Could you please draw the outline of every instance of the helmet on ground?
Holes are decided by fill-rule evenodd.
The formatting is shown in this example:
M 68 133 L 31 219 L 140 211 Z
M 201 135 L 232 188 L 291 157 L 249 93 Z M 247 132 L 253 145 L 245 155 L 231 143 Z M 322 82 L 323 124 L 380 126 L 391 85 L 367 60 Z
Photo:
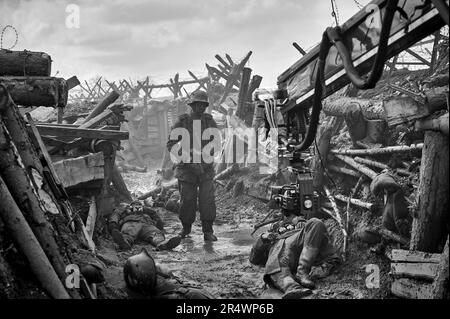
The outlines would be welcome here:
M 155 262 L 153 258 L 148 252 L 145 247 L 140 254 L 134 255 L 128 258 L 124 266 L 124 279 L 127 286 L 132 289 L 135 290 L 148 293 L 154 291 L 156 284 L 157 277 L 156 270 L 156 266 Z
M 202 91 L 197 91 L 192 94 L 188 103 L 188 105 L 191 105 L 195 103 L 202 103 L 208 105 L 209 105 L 207 92 Z

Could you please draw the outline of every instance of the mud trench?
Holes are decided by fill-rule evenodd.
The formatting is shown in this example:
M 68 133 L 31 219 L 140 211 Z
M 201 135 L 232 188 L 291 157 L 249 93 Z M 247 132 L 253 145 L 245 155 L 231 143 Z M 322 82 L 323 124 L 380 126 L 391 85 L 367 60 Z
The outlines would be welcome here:
M 107 266 L 105 273 L 105 294 L 107 298 L 129 298 L 126 294 L 122 268 L 127 258 L 140 252 L 143 247 L 152 252 L 156 262 L 171 270 L 179 282 L 197 288 L 204 288 L 216 298 L 240 298 L 247 299 L 262 298 L 276 299 L 281 298 L 281 293 L 273 289 L 267 289 L 263 281 L 264 268 L 252 265 L 249 261 L 249 253 L 255 240 L 268 226 L 260 228 L 252 237 L 253 225 L 262 221 L 269 211 L 265 203 L 247 195 L 234 196 L 232 191 L 228 192 L 224 187 L 216 184 L 216 194 L 217 216 L 214 226 L 218 241 L 205 243 L 198 214 L 189 238 L 184 239 L 180 245 L 171 251 L 157 251 L 151 244 L 136 243 L 130 251 L 119 251 L 110 238 L 101 238 L 98 243 L 98 254 Z M 346 261 L 332 274 L 328 277 L 317 281 L 317 287 L 307 299 L 343 299 L 386 298 L 389 294 L 389 262 L 387 258 L 376 253 L 364 244 L 350 241 Z M 147 173 L 127 172 L 122 175 L 133 195 L 146 192 L 153 187 L 158 175 L 151 170 Z M 177 214 L 161 208 L 156 209 L 164 221 L 166 237 L 175 236 L 182 228 Z M 377 289 L 366 288 L 366 265 L 375 264 L 380 266 L 381 286 Z

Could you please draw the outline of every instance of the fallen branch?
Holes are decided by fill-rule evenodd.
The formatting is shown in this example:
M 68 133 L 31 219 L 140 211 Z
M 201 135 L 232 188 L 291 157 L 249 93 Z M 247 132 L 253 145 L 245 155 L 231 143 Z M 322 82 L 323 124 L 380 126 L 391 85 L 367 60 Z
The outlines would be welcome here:
M 337 194 L 333 196 L 336 199 L 343 202 L 350 202 L 352 205 L 367 209 L 371 211 L 373 211 L 376 207 L 376 205 L 371 203 L 365 202 L 358 199 L 348 197 L 340 194 Z
M 371 160 L 364 158 L 359 157 L 355 157 L 354 159 L 356 162 L 364 164 L 382 169 L 390 169 L 389 166 L 383 163 L 372 160 Z
M 331 192 L 330 191 L 327 186 L 324 186 L 324 189 L 327 196 L 330 202 L 332 207 L 335 214 L 336 219 L 341 229 L 344 236 L 343 255 L 345 260 L 345 257 L 347 242 L 348 233 L 343 224 L 338 207 Z
M 369 177 L 370 179 L 374 179 L 378 174 L 374 171 L 363 165 L 358 163 L 353 159 L 351 157 L 340 155 L 335 155 L 336 157 L 352 167 L 358 171 Z
M 423 142 L 418 144 L 414 144 L 410 146 L 402 145 L 404 146 L 394 146 L 382 148 L 366 149 L 358 149 L 336 150 L 331 150 L 331 153 L 335 154 L 346 155 L 358 156 L 363 155 L 379 155 L 383 154 L 402 153 L 412 152 L 422 150 L 423 146 Z
M 356 178 L 360 178 L 361 174 L 360 173 L 350 169 L 333 165 L 329 165 L 328 169 L 334 172 L 343 174 L 351 176 Z

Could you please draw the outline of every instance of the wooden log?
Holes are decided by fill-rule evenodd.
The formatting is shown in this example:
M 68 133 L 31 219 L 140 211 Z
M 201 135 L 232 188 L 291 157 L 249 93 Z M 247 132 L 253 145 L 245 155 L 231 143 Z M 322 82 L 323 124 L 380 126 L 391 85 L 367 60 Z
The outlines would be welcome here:
M 128 132 L 111 130 L 91 129 L 83 129 L 71 127 L 57 127 L 50 125 L 41 125 L 36 125 L 41 135 L 47 135 L 59 137 L 68 137 L 72 138 L 79 137 L 89 139 L 115 140 L 126 140 L 130 137 Z
M 330 171 L 332 171 L 338 173 L 343 174 L 357 178 L 360 178 L 361 174 L 358 172 L 351 169 L 345 168 L 347 167 L 342 167 L 334 165 L 329 165 L 328 167 Z
M 448 136 L 449 134 L 449 114 L 448 112 L 438 118 L 431 118 L 421 119 L 415 122 L 415 129 L 418 130 L 430 130 L 439 131 Z
M 413 144 L 409 146 L 404 145 L 400 146 L 393 146 L 381 148 L 363 149 L 350 149 L 342 150 L 344 149 L 336 150 L 331 150 L 332 155 L 333 154 L 348 155 L 353 156 L 376 155 L 381 155 L 399 153 L 406 153 L 420 151 L 422 150 L 424 143 L 420 143 L 416 144 Z
M 419 251 L 415 251 L 399 249 L 392 249 L 389 255 L 389 259 L 393 262 L 408 262 L 413 263 L 417 262 L 424 263 L 439 263 L 441 259 L 441 254 L 436 254 L 426 253 Z
M 354 113 L 362 112 L 361 113 L 366 120 L 372 120 L 385 119 L 386 115 L 384 110 L 382 106 L 382 101 L 375 101 L 371 100 L 359 99 L 352 97 L 344 97 L 346 96 L 333 99 L 328 98 L 324 101 L 323 106 L 323 110 L 326 115 L 333 116 L 339 116 L 346 117 L 351 115 Z
M 241 78 L 241 83 L 239 92 L 238 97 L 238 103 L 235 114 L 238 117 L 243 120 L 245 120 L 244 116 L 245 112 L 245 108 L 247 107 L 247 100 L 246 100 L 249 87 L 249 83 L 252 70 L 253 69 L 247 68 L 243 68 Z
M 325 125 L 320 127 L 316 138 L 315 149 L 314 147 L 315 154 L 312 163 L 314 173 L 313 182 L 313 186 L 317 189 L 321 189 L 323 185 L 325 177 L 326 171 L 325 171 L 328 166 L 328 155 L 330 142 L 331 138 L 342 124 L 342 118 L 334 117 Z
M 347 203 L 349 201 L 352 205 L 367 209 L 371 211 L 375 210 L 377 206 L 371 203 L 365 202 L 358 199 L 352 198 L 339 194 L 335 194 L 334 197 L 335 198 L 340 201 L 343 202 Z
M 59 299 L 69 299 L 70 297 L 53 267 L 40 244 L 13 198 L 1 176 L 0 177 L 0 200 L 2 204 L 0 207 L 0 215 L 4 223 L 18 246 L 25 256 L 30 266 L 30 269 L 34 274 L 44 289 L 52 298 Z
M 429 299 L 431 294 L 431 284 L 422 282 L 417 280 L 405 278 L 401 278 L 394 280 L 391 286 L 391 293 L 396 296 L 401 298 L 412 299 Z
M 26 106 L 37 106 L 60 107 L 66 107 L 68 96 L 68 90 L 66 81 L 62 78 L 46 77 L 0 77 L 0 84 L 4 85 L 9 92 L 15 104 Z
M 436 276 L 433 283 L 432 288 L 432 295 L 431 295 L 433 299 L 443 299 L 448 297 L 449 291 L 448 283 L 449 281 L 449 239 L 447 236 L 447 241 L 441 256 Z
M 101 100 L 94 108 L 88 116 L 84 119 L 83 123 L 87 122 L 104 111 L 107 107 L 116 101 L 120 96 L 120 94 L 116 91 L 112 91 Z
M 47 53 L 41 52 L 36 52 L 24 50 L 25 51 L 13 51 L 2 49 L 0 49 L 0 76 L 38 76 L 49 77 L 51 73 L 51 57 Z
M 365 158 L 357 157 L 356 157 L 354 158 L 355 162 L 356 162 L 379 168 L 382 169 L 390 169 L 389 166 L 383 163 L 371 160 Z
M 414 216 L 412 230 L 410 249 L 433 253 L 440 252 L 445 242 L 448 232 L 447 228 L 449 204 L 448 198 L 449 186 L 449 138 L 440 132 L 428 131 L 425 134 L 424 146 L 422 154 L 418 195 L 419 199 L 419 208 Z
M 378 174 L 374 171 L 361 164 L 358 163 L 350 157 L 342 155 L 335 155 L 336 157 L 337 158 L 341 160 L 353 168 L 367 176 L 371 179 L 374 179 Z
M 46 209 L 49 205 L 45 205 L 38 193 L 31 179 L 22 163 L 22 159 L 19 154 L 16 147 L 6 129 L 1 119 L 0 122 L 0 172 L 11 193 L 32 229 L 34 234 L 37 238 L 58 275 L 61 280 L 65 278 L 65 264 L 55 240 L 55 235 L 52 228 L 45 215 Z M 51 213 L 58 213 L 58 207 L 52 207 Z
M 433 280 L 437 274 L 438 264 L 432 263 L 403 263 L 400 262 L 396 263 L 391 263 L 391 274 L 396 277 L 407 277 L 411 278 L 429 280 Z
M 260 85 L 262 81 L 262 77 L 258 75 L 254 75 L 251 80 L 247 91 L 247 95 L 245 99 L 247 104 L 246 105 L 245 111 L 243 117 L 245 122 L 248 126 L 252 126 L 253 122 L 255 109 L 255 105 L 252 101 L 252 97 L 254 92 Z

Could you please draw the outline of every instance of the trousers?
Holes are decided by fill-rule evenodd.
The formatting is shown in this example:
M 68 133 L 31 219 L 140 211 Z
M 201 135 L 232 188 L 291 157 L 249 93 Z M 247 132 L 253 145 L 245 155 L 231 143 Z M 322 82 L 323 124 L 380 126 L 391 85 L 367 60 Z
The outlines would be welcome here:
M 216 217 L 216 212 L 214 183 L 213 179 L 202 180 L 198 178 L 195 182 L 179 180 L 178 182 L 180 197 L 179 217 L 183 225 L 190 226 L 195 221 L 197 208 L 200 213 L 200 218 L 202 222 L 212 224 Z

